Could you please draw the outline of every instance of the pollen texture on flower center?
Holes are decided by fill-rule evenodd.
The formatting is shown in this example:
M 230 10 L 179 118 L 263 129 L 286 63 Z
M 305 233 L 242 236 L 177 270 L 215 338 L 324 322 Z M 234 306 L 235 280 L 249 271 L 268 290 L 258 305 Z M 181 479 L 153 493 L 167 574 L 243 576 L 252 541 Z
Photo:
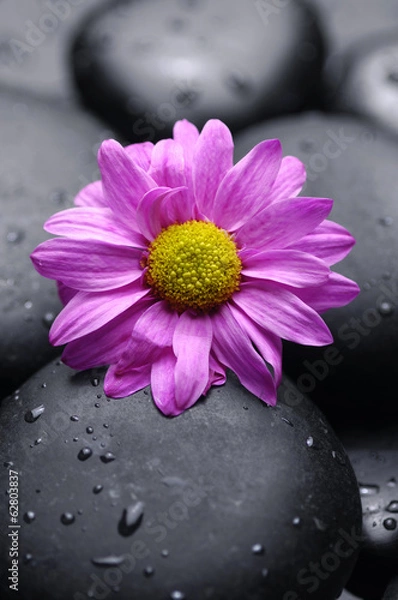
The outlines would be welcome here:
M 190 309 L 200 312 L 207 312 L 229 299 L 239 287 L 242 264 L 237 254 L 237 247 L 229 234 L 210 222 L 192 220 L 181 224 L 174 224 L 164 229 L 150 245 L 147 266 L 146 281 L 153 289 L 156 296 L 167 301 L 171 307 L 179 312 Z

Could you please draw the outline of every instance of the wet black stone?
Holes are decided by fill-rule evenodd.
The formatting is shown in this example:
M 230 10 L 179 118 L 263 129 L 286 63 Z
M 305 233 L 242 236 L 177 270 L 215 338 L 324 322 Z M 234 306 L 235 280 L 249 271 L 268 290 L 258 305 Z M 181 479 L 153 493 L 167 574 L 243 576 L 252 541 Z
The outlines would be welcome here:
M 329 107 L 333 109 L 357 114 L 374 122 L 383 127 L 389 132 L 398 135 L 398 34 L 386 36 L 385 31 L 382 35 L 363 40 L 354 47 L 343 60 L 344 67 L 339 76 L 333 73 L 333 78 L 329 75 L 329 97 L 328 101 Z
M 29 0 L 2 0 L 0 4 L 0 83 L 11 88 L 20 89 L 39 95 L 63 100 L 74 96 L 74 88 L 68 63 L 68 51 L 73 33 L 87 12 L 109 0 L 49 0 L 45 2 L 33 2 Z
M 30 375 L 59 353 L 60 349 L 53 349 L 48 342 L 48 323 L 45 318 L 50 312 L 55 316 L 61 308 L 55 283 L 40 276 L 31 263 L 29 255 L 40 242 L 49 237 L 43 230 L 44 221 L 55 212 L 70 207 L 77 191 L 97 177 L 96 156 L 97 147 L 104 138 L 113 136 L 90 116 L 79 110 L 62 108 L 55 104 L 40 102 L 24 94 L 15 94 L 2 91 L 0 95 L 0 117 L 1 133 L 0 156 L 0 201 L 1 207 L 0 242 L 0 317 L 1 325 L 0 348 L 0 399 L 12 392 Z M 43 391 L 43 401 L 48 401 Z
M 391 577 L 396 574 L 398 549 L 398 508 L 398 427 L 396 424 L 382 427 L 378 431 L 372 432 L 362 429 L 349 429 L 341 433 L 342 439 L 359 482 L 363 516 L 363 541 L 360 556 L 349 584 L 351 589 L 366 599 L 381 597 Z
M 242 2 L 237 0 L 219 0 L 212 2 L 187 3 L 180 0 L 152 0 L 145 2 L 135 0 L 95 12 L 84 25 L 74 44 L 73 59 L 76 81 L 85 103 L 100 114 L 128 139 L 139 141 L 152 140 L 168 137 L 175 121 L 185 116 L 200 127 L 210 118 L 219 117 L 235 130 L 268 116 L 294 111 L 313 101 L 322 65 L 323 45 L 317 22 L 311 10 L 299 1 L 283 3 Z
M 277 137 L 282 141 L 284 154 L 298 156 L 307 166 L 307 183 L 301 195 L 334 198 L 334 205 L 330 219 L 346 227 L 358 241 L 350 254 L 332 269 L 358 282 L 361 289 L 359 296 L 347 306 L 327 311 L 322 315 L 333 333 L 334 343 L 328 347 L 315 348 L 284 343 L 284 367 L 301 391 L 310 393 L 337 429 L 344 423 L 367 422 L 376 428 L 387 419 L 398 417 L 398 405 L 392 398 L 391 390 L 395 389 L 396 357 L 398 353 L 398 213 L 397 193 L 398 183 L 398 146 L 381 131 L 359 120 L 345 116 L 329 116 L 313 113 L 309 113 L 258 125 L 236 137 L 236 159 L 240 158 L 260 140 Z
M 340 444 L 318 409 L 304 397 L 291 406 L 291 385 L 286 380 L 280 389 L 278 408 L 270 408 L 241 387 L 232 373 L 226 386 L 212 389 L 207 398 L 176 419 L 165 418 L 155 407 L 150 396 L 143 391 L 124 399 L 110 400 L 98 411 L 91 400 L 97 391 L 90 384 L 91 372 L 76 374 L 65 366 L 50 364 L 21 387 L 19 400 L 5 399 L 0 408 L 0 451 L 5 460 L 12 460 L 24 477 L 20 490 L 20 513 L 31 510 L 37 514 L 36 522 L 21 529 L 21 545 L 35 557 L 36 567 L 21 566 L 19 573 L 19 597 L 23 600 L 69 600 L 109 593 L 116 584 L 120 600 L 164 600 L 174 591 L 180 591 L 190 600 L 202 600 L 210 587 L 214 590 L 213 598 L 233 600 L 280 600 L 287 591 L 316 600 L 334 600 L 347 581 L 358 551 L 346 541 L 346 532 L 360 531 L 361 512 L 356 480 L 348 459 L 341 465 L 334 458 L 331 451 L 345 452 Z M 68 417 L 79 413 L 82 437 L 85 430 L 83 424 L 90 423 L 98 432 L 104 420 L 112 424 L 118 459 L 108 466 L 99 460 L 78 461 L 75 445 L 63 443 L 74 435 L 77 425 Z M 123 510 L 139 501 L 145 503 L 144 517 L 130 537 L 121 536 L 117 528 Z M 44 415 L 34 423 L 26 423 L 24 415 L 27 405 L 40 405 L 46 392 L 52 396 Z M 105 567 L 93 565 L 92 558 L 125 556 L 120 578 Z M 309 595 L 311 562 L 324 562 L 319 588 Z M 340 560 L 333 549 L 337 543 L 353 551 Z M 65 527 L 59 517 L 66 512 L 76 515 L 75 522 Z M 43 436 L 43 444 L 29 449 L 33 427 L 35 436 Z M 15 598 L 2 579 L 1 599 Z M 107 492 L 94 497 L 92 490 L 99 480 Z M 8 470 L 0 470 L 2 491 L 8 486 Z M 0 535 L 5 539 L 7 519 L 0 519 Z M 307 447 L 306 440 L 311 435 L 317 442 L 317 449 Z M 89 441 L 95 454 L 99 454 L 100 442 Z M 147 578 L 143 572 L 150 565 L 156 572 Z M 6 555 L 1 553 L 0 572 L 4 572 Z M 37 384 L 44 379 L 49 383 L 45 391 Z M 300 527 L 293 526 L 292 519 L 300 516 Z M 264 548 L 263 554 L 252 551 L 258 544 Z M 297 578 L 300 570 L 305 570 L 301 584 Z M 287 426 L 282 417 L 294 423 L 294 427 Z M 328 572 L 328 560 L 335 566 Z M 320 529 L 314 519 L 325 524 Z M 34 493 L 40 484 L 41 494 Z

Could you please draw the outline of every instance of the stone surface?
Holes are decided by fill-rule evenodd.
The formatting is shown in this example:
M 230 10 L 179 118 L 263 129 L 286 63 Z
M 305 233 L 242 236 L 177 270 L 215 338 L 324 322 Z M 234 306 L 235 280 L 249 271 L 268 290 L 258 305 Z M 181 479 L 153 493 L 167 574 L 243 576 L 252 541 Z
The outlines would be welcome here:
M 287 381 L 280 387 L 278 408 L 270 408 L 242 388 L 231 374 L 225 387 L 213 388 L 206 399 L 175 419 L 165 418 L 154 406 L 148 388 L 126 399 L 108 400 L 102 392 L 103 371 L 97 370 L 76 374 L 60 363 L 52 362 L 21 387 L 19 396 L 6 398 L 0 409 L 2 467 L 0 471 L 2 492 L 9 488 L 9 473 L 18 472 L 21 563 L 19 569 L 20 600 L 77 600 L 106 597 L 114 590 L 120 600 L 135 598 L 157 600 L 172 598 L 227 600 L 299 600 L 334 600 L 348 579 L 359 546 L 361 515 L 358 490 L 353 471 L 341 445 L 317 408 L 303 397 L 293 403 L 294 387 Z M 0 575 L 3 600 L 16 597 L 5 585 L 6 554 L 2 548 Z M 6 539 L 8 516 L 0 520 L 1 539 Z
M 75 96 L 70 72 L 68 49 L 75 29 L 86 13 L 101 4 L 109 3 L 110 0 L 17 0 L 2 0 L 0 4 L 0 84 L 17 89 L 22 89 L 43 96 L 60 99 L 67 99 Z
M 329 106 L 334 110 L 342 110 L 360 115 L 380 125 L 390 132 L 398 135 L 398 36 L 395 31 L 394 34 L 389 36 L 383 35 L 376 37 L 367 38 L 356 45 L 345 59 L 339 77 L 335 71 L 333 78 L 329 77 Z
M 341 438 L 354 468 L 359 485 L 363 515 L 363 534 L 364 538 L 360 556 L 349 585 L 351 589 L 368 600 L 381 598 L 386 587 L 392 576 L 398 575 L 397 557 L 398 553 L 398 425 L 395 423 L 373 432 L 362 429 L 350 429 L 341 433 Z
M 348 228 L 358 242 L 347 258 L 333 268 L 338 272 L 356 281 L 362 290 L 359 296 L 348 306 L 326 312 L 324 317 L 334 336 L 334 343 L 326 348 L 311 348 L 285 343 L 284 364 L 287 371 L 294 379 L 301 391 L 310 393 L 337 428 L 344 421 L 372 423 L 375 427 L 390 417 L 397 417 L 397 405 L 391 392 L 395 387 L 396 357 L 398 353 L 398 273 L 396 258 L 398 254 L 398 206 L 396 202 L 398 147 L 378 129 L 370 128 L 359 120 L 341 116 L 324 116 L 314 113 L 261 124 L 236 137 L 236 157 L 240 158 L 261 139 L 278 137 L 282 140 L 284 153 L 298 156 L 307 165 L 307 183 L 302 195 L 334 198 L 334 207 L 330 218 Z
M 398 600 L 398 577 L 397 577 L 392 581 L 391 581 L 383 597 L 383 600 Z
M 312 12 L 302 2 L 267 3 L 224 0 L 198 2 L 194 0 L 132 0 L 103 11 L 96 11 L 92 19 L 85 23 L 74 45 L 73 57 L 76 80 L 86 104 L 98 112 L 129 139 L 137 141 L 152 140 L 169 136 L 174 121 L 185 117 L 201 126 L 210 118 L 219 117 L 235 130 L 267 116 L 294 111 L 313 101 L 321 70 L 323 50 L 320 33 Z
M 37 244 L 49 237 L 43 230 L 43 224 L 50 215 L 72 205 L 73 197 L 79 189 L 97 177 L 96 150 L 103 138 L 112 136 L 91 117 L 81 111 L 60 108 L 54 104 L 42 103 L 31 98 L 26 95 L 2 92 L 0 96 L 0 117 L 1 133 L 0 156 L 0 200 L 1 208 L 0 237 L 0 319 L 1 325 L 0 348 L 0 398 L 14 391 L 26 378 L 61 350 L 50 347 L 48 340 L 48 330 L 60 306 L 54 282 L 40 277 L 31 264 L 29 256 Z

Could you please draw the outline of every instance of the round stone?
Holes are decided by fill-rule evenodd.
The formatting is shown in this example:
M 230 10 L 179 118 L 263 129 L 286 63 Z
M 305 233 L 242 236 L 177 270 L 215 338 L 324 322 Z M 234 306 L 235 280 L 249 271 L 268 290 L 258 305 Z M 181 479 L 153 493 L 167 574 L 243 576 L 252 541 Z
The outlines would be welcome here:
M 96 409 L 97 389 L 91 383 L 95 376 L 103 385 L 103 370 L 75 373 L 62 364 L 50 363 L 21 387 L 19 399 L 8 397 L 0 407 L 1 454 L 7 463 L 0 471 L 2 491 L 8 490 L 11 470 L 19 477 L 19 514 L 33 510 L 36 519 L 19 530 L 21 548 L 33 558 L 19 570 L 19 599 L 39 600 L 51 594 L 52 600 L 63 600 L 104 597 L 116 589 L 119 600 L 164 600 L 178 591 L 189 600 L 198 600 L 206 597 L 251 600 L 300 598 L 310 593 L 312 600 L 333 600 L 340 594 L 350 574 L 359 548 L 361 513 L 357 483 L 349 460 L 336 461 L 333 452 L 345 457 L 343 447 L 318 409 L 286 379 L 280 387 L 278 406 L 271 408 L 245 390 L 231 373 L 225 386 L 212 389 L 206 398 L 178 417 L 167 418 L 155 408 L 149 388 L 123 399 L 113 400 L 102 397 Z M 94 451 L 86 461 L 78 461 L 74 436 Z M 24 419 L 27 409 L 43 404 L 46 410 L 32 423 Z M 1 597 L 5 599 L 16 597 L 2 577 Z M 7 541 L 9 518 L 0 519 L 0 535 Z M 104 447 L 117 458 L 110 462 L 102 462 Z M 0 570 L 5 573 L 9 560 L 4 552 L 0 559 Z M 98 438 L 87 437 L 86 428 L 90 422 Z M 39 384 L 44 377 L 47 381 L 47 396 Z M 31 447 L 31 441 L 40 436 L 42 444 Z M 92 494 L 94 486 L 103 486 L 101 494 Z M 305 443 L 310 434 L 315 443 L 310 447 Z M 70 421 L 71 414 L 79 414 L 79 422 Z M 294 517 L 300 517 L 300 527 L 293 526 Z M 108 429 L 101 427 L 104 421 L 113 425 Z
M 356 281 L 362 290 L 359 296 L 347 306 L 327 311 L 322 315 L 332 332 L 334 341 L 330 346 L 317 348 L 284 343 L 284 368 L 302 392 L 310 394 L 319 404 L 337 429 L 342 423 L 366 421 L 374 426 L 398 415 L 398 404 L 392 400 L 391 390 L 395 388 L 396 357 L 398 353 L 398 271 L 396 258 L 398 254 L 398 205 L 396 197 L 398 185 L 398 149 L 395 143 L 381 131 L 351 117 L 307 113 L 297 116 L 259 124 L 236 137 L 236 159 L 240 159 L 257 143 L 266 138 L 281 138 L 284 154 L 297 156 L 305 163 L 307 170 L 307 183 L 301 195 L 334 198 L 334 204 L 330 219 L 346 227 L 356 237 L 356 244 L 348 256 L 331 269 Z
M 184 117 L 201 127 L 210 118 L 220 118 L 231 128 L 235 130 L 268 116 L 297 110 L 313 100 L 318 86 L 322 63 L 323 45 L 317 22 L 312 11 L 299 1 L 245 2 L 238 0 L 222 0 L 201 2 L 189 0 L 151 0 L 144 2 L 134 1 L 112 4 L 101 11 L 96 11 L 77 36 L 73 50 L 74 75 L 85 103 L 98 112 L 129 140 L 142 141 L 169 137 L 174 121 Z
M 3 91 L 0 95 L 1 142 L 0 147 L 0 198 L 2 206 L 2 214 L 0 228 L 0 317 L 2 326 L 0 340 L 0 399 L 13 391 L 30 375 L 60 353 L 59 349 L 52 348 L 48 341 L 49 329 L 61 306 L 54 282 L 39 276 L 31 263 L 29 256 L 36 246 L 49 236 L 43 231 L 43 225 L 49 216 L 58 211 L 72 206 L 74 196 L 82 187 L 97 178 L 96 153 L 100 142 L 112 134 L 99 125 L 93 118 L 79 110 L 62 108 L 54 104 L 36 101 L 25 94 L 16 94 Z M 39 384 L 45 388 L 47 382 L 43 379 Z
M 20 89 L 49 98 L 66 100 L 73 97 L 75 93 L 68 62 L 69 47 L 74 30 L 88 12 L 99 5 L 104 5 L 107 0 L 53 0 L 32 2 L 31 0 L 2 0 L 1 5 L 0 34 L 0 82 L 9 88 Z
M 353 48 L 345 63 L 344 73 L 338 81 L 329 80 L 331 90 L 329 104 L 335 109 L 358 114 L 380 125 L 390 132 L 398 134 L 398 38 L 397 34 L 386 36 L 384 32 L 382 36 L 363 40 Z

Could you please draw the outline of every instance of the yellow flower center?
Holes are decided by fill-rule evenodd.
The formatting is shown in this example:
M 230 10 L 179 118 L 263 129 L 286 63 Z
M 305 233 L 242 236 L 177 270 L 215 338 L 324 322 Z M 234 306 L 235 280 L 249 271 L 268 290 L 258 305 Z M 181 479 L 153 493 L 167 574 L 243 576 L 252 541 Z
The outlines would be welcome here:
M 237 247 L 229 234 L 210 222 L 192 220 L 181 224 L 174 224 L 164 229 L 150 245 L 147 261 L 146 281 L 153 289 L 156 296 L 167 301 L 171 307 L 179 312 L 190 309 L 200 312 L 207 312 L 229 299 L 239 287 L 242 264 L 237 254 Z

